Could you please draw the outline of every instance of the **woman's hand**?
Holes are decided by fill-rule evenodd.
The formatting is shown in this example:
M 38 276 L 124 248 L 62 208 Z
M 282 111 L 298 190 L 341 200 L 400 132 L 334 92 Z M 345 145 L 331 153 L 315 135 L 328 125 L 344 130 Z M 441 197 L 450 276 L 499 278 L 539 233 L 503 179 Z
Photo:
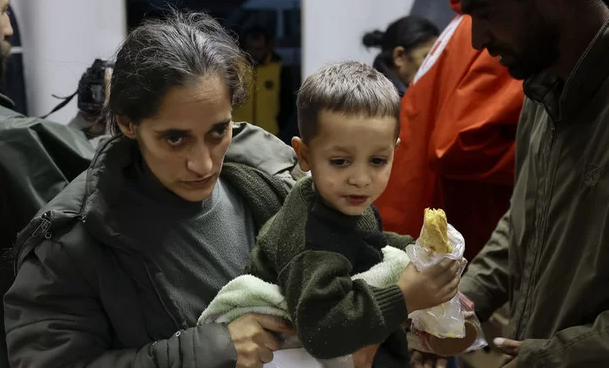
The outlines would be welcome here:
M 228 327 L 233 343 L 237 352 L 237 363 L 236 368 L 261 368 L 263 364 L 271 362 L 273 358 L 273 352 L 279 349 L 280 339 L 272 332 L 283 333 L 295 333 L 294 329 L 283 319 L 276 317 L 267 315 L 247 314 L 231 322 Z

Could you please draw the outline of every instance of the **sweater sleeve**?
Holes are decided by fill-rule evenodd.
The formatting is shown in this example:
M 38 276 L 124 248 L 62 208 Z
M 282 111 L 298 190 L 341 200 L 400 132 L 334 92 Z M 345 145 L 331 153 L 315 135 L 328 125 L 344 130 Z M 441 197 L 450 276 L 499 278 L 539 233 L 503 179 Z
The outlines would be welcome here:
M 351 264 L 346 258 L 338 253 L 318 250 L 305 250 L 289 262 L 278 274 L 278 282 L 284 293 L 292 319 L 297 329 L 300 340 L 307 351 L 315 357 L 321 359 L 329 359 L 346 355 L 354 352 L 364 346 L 381 343 L 407 319 L 407 308 L 401 292 L 397 285 L 386 288 L 379 289 L 368 286 L 363 280 L 351 281 Z

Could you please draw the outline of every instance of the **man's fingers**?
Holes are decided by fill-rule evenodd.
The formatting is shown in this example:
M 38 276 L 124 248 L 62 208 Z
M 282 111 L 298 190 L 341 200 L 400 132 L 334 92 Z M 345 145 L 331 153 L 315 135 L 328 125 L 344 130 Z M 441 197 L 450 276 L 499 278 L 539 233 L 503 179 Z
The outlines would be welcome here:
M 425 360 L 424 367 L 425 368 L 435 368 L 435 365 L 436 361 L 435 357 L 431 356 L 427 356 Z
M 411 368 L 423 368 L 423 357 L 421 353 L 417 351 L 414 351 L 411 355 L 411 359 L 410 364 Z
M 506 354 L 513 356 L 514 356 L 518 355 L 521 343 L 522 342 L 518 341 L 502 338 L 495 338 L 493 341 L 497 348 Z
M 418 351 L 411 352 L 410 368 L 447 368 L 447 360 L 432 354 L 424 354 Z
M 447 368 L 447 359 L 443 358 L 438 358 L 436 362 L 436 367 L 434 368 Z

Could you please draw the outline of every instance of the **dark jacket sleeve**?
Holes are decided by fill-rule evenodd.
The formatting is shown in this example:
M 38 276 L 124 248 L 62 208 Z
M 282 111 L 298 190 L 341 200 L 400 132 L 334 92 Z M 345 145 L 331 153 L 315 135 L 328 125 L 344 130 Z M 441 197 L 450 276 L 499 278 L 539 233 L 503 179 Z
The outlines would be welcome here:
M 46 240 L 27 256 L 18 272 L 15 282 L 5 298 L 4 304 L 9 360 L 12 368 L 58 368 L 77 367 L 104 368 L 109 367 L 120 368 L 169 367 L 234 368 L 236 363 L 236 353 L 227 329 L 224 325 L 205 325 L 177 332 L 168 339 L 155 341 L 134 349 L 113 350 L 113 339 L 112 328 L 99 299 L 91 286 L 85 280 L 60 244 Z
M 569 327 L 558 332 L 549 339 L 527 339 L 523 341 L 517 357 L 518 367 L 555 368 L 605 367 L 609 358 L 609 310 L 599 314 L 593 323 Z
M 475 303 L 475 309 L 478 316 L 482 321 L 488 320 L 494 311 L 501 307 L 508 299 L 508 264 L 510 221 L 508 211 L 499 223 L 490 240 L 482 250 L 474 259 L 470 264 L 467 271 L 460 282 L 459 290 Z
M 346 355 L 354 352 L 364 346 L 381 343 L 407 319 L 407 309 L 401 292 L 397 285 L 381 289 L 370 287 L 363 280 L 351 281 L 351 265 L 347 258 L 335 252 L 306 250 L 292 260 L 278 275 L 278 282 L 283 291 L 301 342 L 310 354 L 319 359 L 329 359 Z

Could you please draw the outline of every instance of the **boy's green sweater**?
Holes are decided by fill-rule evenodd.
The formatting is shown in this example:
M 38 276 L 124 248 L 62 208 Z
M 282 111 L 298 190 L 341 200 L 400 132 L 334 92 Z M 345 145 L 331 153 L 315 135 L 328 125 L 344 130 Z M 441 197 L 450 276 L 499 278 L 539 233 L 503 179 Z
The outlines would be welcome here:
M 379 218 L 371 206 L 360 216 L 347 216 L 323 204 L 314 190 L 312 178 L 305 178 L 296 183 L 280 211 L 264 225 L 259 234 L 257 245 L 252 254 L 251 264 L 246 268 L 246 272 L 271 283 L 278 284 L 284 293 L 291 316 L 303 346 L 316 358 L 327 359 L 348 355 L 367 345 L 383 343 L 395 332 L 403 334 L 401 326 L 408 318 L 407 308 L 402 294 L 397 285 L 380 289 L 368 286 L 363 280 L 352 281 L 351 277 L 355 274 L 365 271 L 382 260 L 381 248 L 387 245 L 403 248 L 412 242 L 412 238 L 391 233 L 382 233 L 379 229 Z

